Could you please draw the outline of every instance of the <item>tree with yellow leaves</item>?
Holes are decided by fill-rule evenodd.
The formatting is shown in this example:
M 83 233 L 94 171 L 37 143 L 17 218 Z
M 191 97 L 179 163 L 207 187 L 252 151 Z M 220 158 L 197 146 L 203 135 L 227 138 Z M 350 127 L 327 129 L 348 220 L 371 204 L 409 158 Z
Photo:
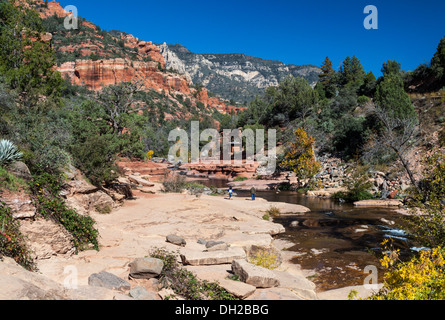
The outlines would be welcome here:
M 295 142 L 290 143 L 289 147 L 281 166 L 286 169 L 295 172 L 298 179 L 298 185 L 300 186 L 302 180 L 308 179 L 311 181 L 321 168 L 321 164 L 316 160 L 314 151 L 315 139 L 307 134 L 307 132 L 302 128 L 300 128 L 295 131 Z

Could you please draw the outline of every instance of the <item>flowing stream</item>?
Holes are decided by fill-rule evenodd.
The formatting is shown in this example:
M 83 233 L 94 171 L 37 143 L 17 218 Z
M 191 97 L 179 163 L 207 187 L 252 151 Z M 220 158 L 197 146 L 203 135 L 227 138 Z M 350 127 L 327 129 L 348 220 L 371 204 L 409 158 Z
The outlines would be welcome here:
M 284 202 L 303 205 L 309 208 L 311 212 L 301 215 L 284 215 L 274 218 L 274 222 L 280 223 L 286 228 L 286 232 L 276 237 L 294 244 L 285 250 L 293 251 L 295 255 L 292 262 L 301 265 L 301 269 L 308 270 L 308 276 L 317 286 L 317 290 L 321 291 L 356 285 L 362 285 L 369 274 L 364 272 L 366 266 L 376 266 L 378 273 L 378 279 L 382 280 L 384 273 L 379 262 L 383 239 L 388 238 L 392 239 L 394 247 L 401 249 L 402 254 L 410 255 L 412 245 L 407 234 L 403 229 L 403 221 L 400 214 L 388 207 L 356 207 L 351 204 L 341 204 L 335 200 L 309 197 L 293 192 L 257 191 L 257 197 L 263 198 L 271 202 Z M 208 186 L 213 185 L 223 189 L 225 182 L 220 180 L 198 181 Z M 241 190 L 233 190 L 241 197 L 248 197 L 250 192 Z

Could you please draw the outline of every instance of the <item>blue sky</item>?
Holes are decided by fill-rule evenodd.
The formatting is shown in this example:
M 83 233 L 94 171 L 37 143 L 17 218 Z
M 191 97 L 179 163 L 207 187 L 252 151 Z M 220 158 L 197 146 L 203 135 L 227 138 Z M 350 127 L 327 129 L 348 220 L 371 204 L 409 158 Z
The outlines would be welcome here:
M 135 0 L 128 1 L 76 0 L 59 0 L 62 6 L 73 5 L 77 7 L 79 15 L 107 30 L 115 29 L 127 32 L 143 40 L 157 43 L 180 44 L 197 53 L 241 53 L 266 59 L 282 61 L 287 64 L 309 64 L 320 65 L 327 55 L 333 62 L 334 68 L 338 69 L 345 57 L 355 55 L 360 59 L 366 71 L 372 71 L 377 76 L 381 75 L 380 69 L 384 61 L 391 59 L 400 62 L 403 70 L 413 70 L 420 64 L 430 61 L 441 38 L 445 36 L 445 1 L 441 0 L 404 1 L 400 0 L 337 0 L 333 1 L 323 0 L 290 1 L 284 0 L 267 1 L 257 0 L 197 1 L 171 0 L 167 1 Z M 366 30 L 362 24 L 367 15 L 363 11 L 367 5 L 374 5 L 378 10 L 378 30 Z

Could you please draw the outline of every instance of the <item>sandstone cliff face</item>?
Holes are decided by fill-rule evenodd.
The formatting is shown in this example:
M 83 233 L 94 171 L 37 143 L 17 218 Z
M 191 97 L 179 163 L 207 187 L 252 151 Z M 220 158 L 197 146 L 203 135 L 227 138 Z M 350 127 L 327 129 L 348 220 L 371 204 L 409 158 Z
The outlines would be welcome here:
M 159 46 L 166 62 L 166 67 L 185 73 L 192 79 L 194 83 L 199 83 L 203 85 L 211 91 L 226 99 L 234 99 L 239 102 L 249 101 L 262 94 L 267 87 L 272 86 L 277 86 L 282 79 L 289 75 L 302 77 L 306 79 L 313 85 L 317 82 L 320 71 L 318 67 L 310 65 L 299 66 L 295 65 L 286 65 L 279 61 L 271 61 L 249 56 L 242 54 L 198 54 L 190 52 L 188 49 L 180 45 L 168 45 L 165 43 Z
M 153 61 L 146 62 L 140 61 L 133 61 L 126 59 L 117 58 L 115 59 L 103 59 L 95 61 L 89 60 L 79 60 L 63 63 L 58 69 L 61 73 L 63 77 L 68 77 L 74 84 L 86 86 L 89 90 L 99 90 L 106 86 L 126 82 L 137 80 L 143 80 L 146 89 L 154 89 L 159 92 L 165 91 L 167 92 L 172 91 L 182 93 L 188 95 L 190 91 L 189 85 L 185 77 L 180 75 L 159 72 L 157 62 Z
M 104 31 L 90 22 L 79 18 L 80 26 L 78 30 L 61 30 L 60 25 L 70 13 L 64 10 L 58 2 L 50 1 L 46 6 L 44 1 L 36 0 L 33 4 L 43 19 L 51 19 L 49 25 L 52 29 L 48 35 L 55 51 L 59 62 L 57 69 L 61 74 L 63 78 L 67 78 L 74 84 L 87 87 L 89 90 L 98 91 L 107 86 L 125 82 L 142 80 L 146 91 L 154 90 L 168 98 L 174 106 L 188 99 L 194 108 L 202 104 L 210 115 L 215 109 L 222 113 L 238 112 L 241 108 L 226 105 L 224 101 L 215 97 L 210 97 L 205 89 L 198 94 L 192 86 L 191 78 L 185 72 L 185 66 L 176 65 L 177 68 L 167 67 L 163 49 L 149 41 L 141 40 L 127 33 L 119 31 Z M 187 119 L 188 115 L 180 110 L 177 115 L 167 114 L 166 119 L 174 118 L 179 116 Z M 181 102 L 177 100 L 180 95 Z

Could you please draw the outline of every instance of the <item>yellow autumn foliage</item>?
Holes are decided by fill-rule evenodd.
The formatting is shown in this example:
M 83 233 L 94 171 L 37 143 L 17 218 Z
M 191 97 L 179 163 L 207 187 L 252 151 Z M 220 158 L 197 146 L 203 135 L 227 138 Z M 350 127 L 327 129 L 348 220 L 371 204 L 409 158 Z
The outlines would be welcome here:
M 287 154 L 285 156 L 284 160 L 281 164 L 282 167 L 295 172 L 299 179 L 311 179 L 318 173 L 321 168 L 321 164 L 316 160 L 314 150 L 315 140 L 311 135 L 310 137 L 303 128 L 300 128 L 295 131 L 295 142 L 290 143 Z
M 398 255 L 399 251 L 387 251 L 381 261 L 382 265 L 389 270 L 384 274 L 384 286 L 380 291 L 369 298 L 371 300 L 441 300 L 445 299 L 445 250 L 440 247 L 429 250 L 422 250 L 418 256 L 413 258 L 407 262 L 400 261 Z

